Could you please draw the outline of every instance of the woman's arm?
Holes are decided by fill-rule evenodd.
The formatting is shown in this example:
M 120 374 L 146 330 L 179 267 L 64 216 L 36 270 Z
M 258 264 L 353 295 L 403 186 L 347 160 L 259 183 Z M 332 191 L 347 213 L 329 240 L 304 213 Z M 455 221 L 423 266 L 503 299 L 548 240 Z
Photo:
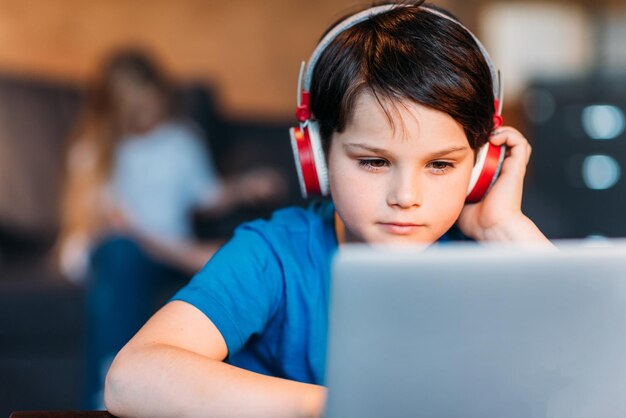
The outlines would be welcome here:
M 199 209 L 209 216 L 219 216 L 229 212 L 240 207 L 254 207 L 268 205 L 273 205 L 285 199 L 287 195 L 287 184 L 281 173 L 273 168 L 269 167 L 260 167 L 237 174 L 223 180 L 218 197 L 211 200 L 210 204 L 202 204 Z
M 219 330 L 200 310 L 185 302 L 175 301 L 168 304 L 155 314 L 128 344 L 118 354 L 107 375 L 105 387 L 105 403 L 110 412 L 121 417 L 252 417 L 256 418 L 305 417 L 317 417 L 321 415 L 325 399 L 324 387 L 265 376 L 234 367 L 223 362 L 227 354 L 226 344 Z

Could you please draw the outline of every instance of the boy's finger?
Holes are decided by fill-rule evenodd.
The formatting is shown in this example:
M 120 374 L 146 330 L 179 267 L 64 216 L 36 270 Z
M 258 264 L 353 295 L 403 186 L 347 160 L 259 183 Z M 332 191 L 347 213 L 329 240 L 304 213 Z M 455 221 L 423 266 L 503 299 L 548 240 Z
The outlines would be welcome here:
M 518 131 L 511 129 L 495 132 L 490 138 L 490 142 L 495 145 L 506 145 L 509 147 L 513 148 L 520 145 L 524 146 L 525 145 L 529 146 L 527 139 Z

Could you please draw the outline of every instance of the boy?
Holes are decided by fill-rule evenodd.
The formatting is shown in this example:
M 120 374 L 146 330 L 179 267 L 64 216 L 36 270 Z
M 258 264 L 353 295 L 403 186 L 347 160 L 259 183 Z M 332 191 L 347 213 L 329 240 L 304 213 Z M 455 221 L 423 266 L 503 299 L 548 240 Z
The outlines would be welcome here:
M 315 120 L 327 164 L 331 202 L 312 205 L 308 210 L 290 208 L 278 212 L 268 221 L 257 221 L 241 226 L 234 236 L 174 299 L 157 313 L 118 355 L 107 377 L 105 400 L 110 412 L 122 416 L 319 417 L 325 401 L 324 376 L 330 259 L 341 242 L 394 243 L 430 243 L 451 237 L 446 232 L 456 223 L 464 234 L 476 240 L 548 241 L 520 209 L 523 179 L 531 150 L 525 138 L 513 128 L 501 128 L 492 133 L 494 126 L 494 80 L 486 57 L 468 30 L 439 10 L 419 3 L 374 7 L 363 19 L 340 21 L 338 34 L 321 46 L 322 53 L 311 62 L 310 110 Z M 477 150 L 488 141 L 509 147 L 498 180 L 481 203 L 463 206 Z

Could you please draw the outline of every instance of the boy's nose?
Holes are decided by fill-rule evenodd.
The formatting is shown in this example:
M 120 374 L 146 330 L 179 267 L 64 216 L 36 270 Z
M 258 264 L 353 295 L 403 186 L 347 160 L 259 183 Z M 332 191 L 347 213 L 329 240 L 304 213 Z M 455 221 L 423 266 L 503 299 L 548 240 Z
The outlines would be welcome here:
M 423 202 L 423 191 L 420 185 L 419 175 L 413 170 L 402 170 L 390 178 L 389 191 L 387 195 L 387 205 L 403 208 L 408 208 L 421 206 Z

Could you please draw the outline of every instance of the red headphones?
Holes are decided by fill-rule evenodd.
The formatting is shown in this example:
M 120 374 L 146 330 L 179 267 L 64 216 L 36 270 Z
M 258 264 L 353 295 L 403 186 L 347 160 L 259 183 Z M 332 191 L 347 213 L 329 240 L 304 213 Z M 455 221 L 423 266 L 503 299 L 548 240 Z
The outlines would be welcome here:
M 324 50 L 340 33 L 356 24 L 398 7 L 409 7 L 405 5 L 389 4 L 370 8 L 349 17 L 337 25 L 325 35 L 313 52 L 305 69 L 305 62 L 302 62 L 298 82 L 298 89 L 296 115 L 300 126 L 290 128 L 291 142 L 302 194 L 304 198 L 315 196 L 326 196 L 329 192 L 328 176 L 325 157 L 323 152 L 318 123 L 311 119 L 310 102 L 310 91 L 312 74 L 315 65 Z M 466 203 L 475 203 L 480 201 L 494 184 L 499 174 L 505 156 L 506 146 L 494 146 L 488 141 L 478 152 L 475 164 L 471 176 L 466 199 Z M 501 115 L 502 105 L 502 90 L 500 73 L 495 68 L 486 50 L 477 38 L 459 22 L 448 16 L 436 10 L 423 6 L 418 7 L 423 10 L 453 22 L 464 28 L 473 38 L 483 54 L 491 72 L 495 99 L 494 130 L 502 126 L 503 120 Z

